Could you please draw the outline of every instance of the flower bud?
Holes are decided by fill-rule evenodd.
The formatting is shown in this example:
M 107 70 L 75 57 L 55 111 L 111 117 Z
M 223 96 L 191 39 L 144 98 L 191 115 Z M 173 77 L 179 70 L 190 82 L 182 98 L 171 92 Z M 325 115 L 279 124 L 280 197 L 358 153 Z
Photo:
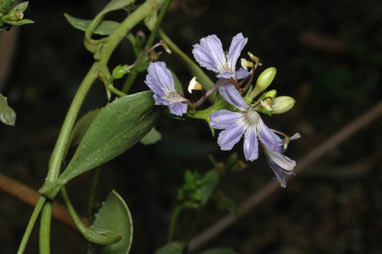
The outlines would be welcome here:
M 201 84 L 197 81 L 196 82 L 196 77 L 193 77 L 189 83 L 188 90 L 189 93 L 192 93 L 193 90 L 203 90 L 203 88 Z
M 11 10 L 8 14 L 4 15 L 3 18 L 4 21 L 13 22 L 19 21 L 23 19 L 24 15 L 22 11 L 18 10 Z
M 281 96 L 274 98 L 272 101 L 272 108 L 271 113 L 274 114 L 281 114 L 286 112 L 293 108 L 295 101 L 292 97 L 286 96 Z
M 275 67 L 270 67 L 266 69 L 259 75 L 259 76 L 256 83 L 256 87 L 260 92 L 264 90 L 270 85 L 273 80 L 275 76 L 277 71 Z
M 276 97 L 277 93 L 278 92 L 274 89 L 272 90 L 271 90 L 265 93 L 264 96 L 266 99 L 267 97 L 273 99 Z
M 122 65 L 124 66 L 118 65 L 119 66 L 115 67 L 112 73 L 114 78 L 116 79 L 120 79 L 121 78 L 126 74 L 130 72 L 130 67 L 127 65 Z

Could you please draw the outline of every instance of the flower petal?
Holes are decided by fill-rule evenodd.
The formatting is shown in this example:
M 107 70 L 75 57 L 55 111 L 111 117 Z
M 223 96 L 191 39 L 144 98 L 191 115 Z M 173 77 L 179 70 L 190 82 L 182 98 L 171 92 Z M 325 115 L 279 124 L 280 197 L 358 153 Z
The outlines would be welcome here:
M 236 63 L 242 51 L 248 40 L 248 38 L 244 38 L 242 34 L 243 33 L 239 33 L 233 37 L 229 50 L 228 57 L 228 65 L 231 70 L 235 70 L 236 68 Z
M 268 159 L 283 169 L 289 171 L 293 171 L 294 167 L 296 166 L 296 162 L 283 154 L 283 153 L 276 151 L 274 151 L 270 149 L 264 145 L 264 147 L 263 145 L 264 151 Z
M 259 118 L 257 126 L 258 136 L 262 144 L 273 151 L 282 152 L 283 143 L 282 139 L 270 130 L 264 123 L 261 118 Z
M 146 83 L 154 92 L 155 93 L 162 97 L 166 92 L 167 91 L 175 91 L 173 78 L 170 71 L 166 68 L 166 64 L 163 62 L 151 62 L 148 68 L 148 74 L 146 77 Z M 160 88 L 162 92 L 159 91 Z
M 273 162 L 267 159 L 267 162 L 270 167 L 274 173 L 277 181 L 280 183 L 281 187 L 286 188 L 286 181 L 284 175 L 285 174 L 289 175 L 293 175 L 294 174 L 293 171 L 288 171 L 283 169 Z
M 227 81 L 225 81 L 225 83 L 221 85 L 220 85 L 218 89 L 221 96 L 228 102 L 232 105 L 236 107 L 241 110 L 244 110 L 250 107 L 248 105 L 245 101 L 239 92 L 235 87 L 235 86 Z
M 249 76 L 251 74 L 248 71 L 242 68 L 238 69 L 240 70 L 237 70 L 235 74 L 237 79 L 243 79 Z
M 195 58 L 198 63 L 203 67 L 214 72 L 219 73 L 219 70 L 223 69 L 226 64 L 225 56 L 223 50 L 222 44 L 220 40 L 217 36 L 213 34 L 203 38 L 200 40 L 200 44 L 196 44 L 193 46 L 194 48 L 192 51 Z
M 221 148 L 221 150 L 228 151 L 226 150 L 231 150 L 236 143 L 239 142 L 243 134 L 244 130 L 242 126 L 240 125 L 233 125 L 221 132 L 220 133 L 218 139 L 218 144 Z
M 223 72 L 225 73 L 220 73 L 216 75 L 217 78 L 221 78 L 225 79 L 236 78 L 236 77 L 235 73 L 231 72 Z
M 181 103 L 180 103 L 176 103 L 170 106 L 170 113 L 174 114 L 175 115 L 180 116 L 185 113 L 187 113 L 187 106 L 189 105 Z
M 168 106 L 169 104 L 169 102 L 161 97 L 154 93 L 153 97 L 155 102 L 155 105 L 161 105 Z
M 209 115 L 210 121 L 210 126 L 216 129 L 225 129 L 229 127 L 238 123 L 241 116 L 241 113 L 237 112 L 234 112 L 226 110 L 219 110 Z
M 243 144 L 244 149 L 244 153 L 246 160 L 251 161 L 256 160 L 258 157 L 258 143 L 256 135 L 256 129 L 252 127 L 250 127 L 245 131 L 244 138 L 244 146 Z

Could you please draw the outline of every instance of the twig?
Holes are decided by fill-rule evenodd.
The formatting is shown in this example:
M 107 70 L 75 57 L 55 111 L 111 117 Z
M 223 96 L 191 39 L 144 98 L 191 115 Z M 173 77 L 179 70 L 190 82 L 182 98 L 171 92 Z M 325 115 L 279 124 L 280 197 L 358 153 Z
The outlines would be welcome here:
M 382 104 L 378 102 L 378 104 L 369 109 L 362 115 L 351 122 L 331 137 L 325 142 L 309 153 L 298 162 L 294 171 L 297 173 L 307 169 L 309 165 L 310 165 L 326 153 L 342 143 L 344 141 L 355 133 L 368 125 L 382 115 Z M 268 183 L 258 191 L 254 193 L 240 205 L 236 216 L 228 215 L 218 221 L 206 230 L 197 236 L 189 243 L 189 251 L 195 250 L 219 234 L 245 215 L 272 193 L 280 189 L 279 183 L 275 181 Z M 293 179 L 289 177 L 289 181 Z
M 36 191 L 27 186 L 22 183 L 4 175 L 0 173 L 0 189 L 7 193 L 15 197 L 23 202 L 28 204 L 32 206 L 35 206 L 41 195 Z M 69 214 L 66 208 L 54 201 L 53 208 L 53 217 L 58 221 L 72 229 L 78 231 Z M 87 219 L 83 218 L 82 219 L 87 226 L 89 223 Z

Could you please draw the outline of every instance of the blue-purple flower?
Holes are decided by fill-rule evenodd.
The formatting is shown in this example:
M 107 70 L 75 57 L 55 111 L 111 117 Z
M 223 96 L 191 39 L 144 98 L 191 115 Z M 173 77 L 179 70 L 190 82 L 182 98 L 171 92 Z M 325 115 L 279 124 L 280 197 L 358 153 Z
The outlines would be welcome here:
M 242 50 L 247 43 L 248 39 L 243 37 L 242 33 L 238 33 L 237 35 L 233 37 L 228 53 L 225 53 L 223 50 L 222 44 L 220 40 L 217 36 L 213 34 L 208 36 L 201 39 L 199 44 L 193 45 L 194 49 L 192 51 L 195 58 L 198 63 L 203 67 L 216 73 L 218 78 L 222 78 L 229 79 L 229 78 L 242 79 L 248 76 L 249 72 L 244 69 L 240 69 L 236 71 L 236 64 Z
M 209 115 L 211 128 L 222 129 L 218 137 L 218 144 L 222 150 L 231 150 L 235 144 L 239 142 L 244 134 L 243 150 L 244 149 L 245 160 L 252 161 L 258 159 L 258 141 L 260 141 L 267 158 L 268 163 L 276 175 L 276 179 L 280 182 L 281 186 L 285 187 L 285 180 L 282 174 L 293 174 L 293 170 L 295 166 L 295 162 L 286 156 L 283 149 L 284 141 L 266 126 L 258 113 L 247 104 L 233 84 L 227 81 L 219 87 L 219 92 L 224 99 L 241 111 L 239 112 L 234 112 L 227 110 L 219 110 Z
M 154 93 L 153 97 L 156 105 L 164 105 L 169 107 L 171 113 L 180 116 L 187 112 L 187 104 L 184 104 L 187 100 L 175 90 L 174 81 L 171 72 L 166 68 L 166 64 L 163 62 L 151 62 L 148 68 L 148 73 L 145 82 Z

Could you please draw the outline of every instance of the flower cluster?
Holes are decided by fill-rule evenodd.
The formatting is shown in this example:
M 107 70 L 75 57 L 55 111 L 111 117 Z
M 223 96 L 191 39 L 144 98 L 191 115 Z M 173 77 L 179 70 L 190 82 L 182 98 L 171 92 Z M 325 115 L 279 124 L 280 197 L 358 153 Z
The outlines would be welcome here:
M 218 80 L 215 85 L 221 97 L 233 107 L 211 111 L 208 120 L 211 127 L 215 129 L 222 130 L 219 134 L 217 142 L 221 149 L 225 151 L 231 150 L 244 136 L 243 147 L 245 159 L 252 162 L 258 158 L 260 145 L 265 153 L 268 164 L 274 172 L 276 179 L 282 187 L 286 187 L 285 175 L 292 175 L 296 162 L 284 155 L 288 142 L 298 137 L 298 133 L 291 137 L 285 136 L 284 140 L 274 133 L 280 132 L 272 130 L 265 125 L 259 113 L 264 112 L 268 114 L 276 114 L 283 113 L 293 107 L 295 101 L 290 97 L 286 96 L 276 97 L 276 90 L 265 93 L 255 103 L 251 101 L 271 83 L 275 75 L 275 68 L 269 68 L 260 75 L 255 86 L 248 98 L 243 98 L 242 94 L 249 89 L 255 68 L 259 63 L 258 58 L 249 53 L 250 58 L 257 63 L 242 59 L 242 68 L 236 69 L 236 64 L 248 39 L 240 33 L 233 37 L 229 50 L 225 54 L 220 39 L 214 34 L 201 39 L 199 44 L 194 44 L 192 53 L 197 62 L 203 67 L 216 73 Z M 153 96 L 156 104 L 168 106 L 171 113 L 180 116 L 187 113 L 188 106 L 195 108 L 197 104 L 190 101 L 176 91 L 172 75 L 163 62 L 154 62 L 150 64 L 145 82 L 154 92 Z M 246 79 L 250 79 L 245 87 L 241 87 Z M 190 84 L 195 87 L 195 77 Z M 248 67 L 253 67 L 249 72 Z

